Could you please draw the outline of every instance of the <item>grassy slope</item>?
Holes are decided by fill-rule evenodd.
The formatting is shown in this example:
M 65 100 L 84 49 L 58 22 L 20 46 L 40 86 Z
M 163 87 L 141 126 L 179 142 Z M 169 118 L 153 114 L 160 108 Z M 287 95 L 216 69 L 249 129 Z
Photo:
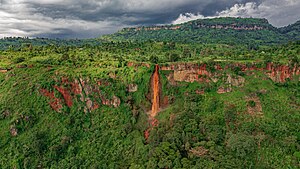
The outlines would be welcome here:
M 164 94 L 175 97 L 174 102 L 165 110 L 159 114 L 159 126 L 152 130 L 147 144 L 142 133 L 148 128 L 147 118 L 142 108 L 150 104 L 146 97 L 153 68 L 140 67 L 136 69 L 125 66 L 127 61 L 122 60 L 114 55 L 122 56 L 127 60 L 133 60 L 135 56 L 142 55 L 146 61 L 151 57 L 151 53 L 157 52 L 164 60 L 163 47 L 159 42 L 141 47 L 145 51 L 144 55 L 133 46 L 124 49 L 117 45 L 108 49 L 92 49 L 76 49 L 68 51 L 69 58 L 64 58 L 65 53 L 47 52 L 55 49 L 46 49 L 32 56 L 35 51 L 11 52 L 1 52 L 3 66 L 15 68 L 5 74 L 0 73 L 0 168 L 35 168 L 39 166 L 45 168 L 70 168 L 74 166 L 84 168 L 220 168 L 299 168 L 299 119 L 300 87 L 298 81 L 292 81 L 285 84 L 276 84 L 269 80 L 262 80 L 254 76 L 263 76 L 258 72 L 253 76 L 247 76 L 245 87 L 235 88 L 234 92 L 221 95 L 215 93 L 219 84 L 208 85 L 193 83 L 182 83 L 178 86 L 170 86 L 162 72 Z M 59 82 L 54 81 L 58 71 L 58 77 L 101 79 L 111 82 L 110 87 L 100 88 L 103 92 L 111 96 L 116 95 L 122 99 L 121 107 L 117 108 L 104 106 L 90 113 L 85 113 L 81 108 L 82 102 L 75 102 L 72 108 L 65 107 L 61 113 L 54 112 L 48 104 L 49 100 L 39 93 L 41 87 L 53 90 L 52 85 Z M 278 59 L 286 63 L 286 56 L 290 54 L 298 57 L 297 44 L 291 46 L 269 49 L 263 54 L 259 50 L 252 58 L 265 58 L 255 55 L 277 55 Z M 263 110 L 263 116 L 252 116 L 247 113 L 247 103 L 244 97 L 256 94 L 260 100 Z M 210 152 L 199 157 L 189 151 L 198 147 L 203 147 Z M 135 94 L 126 92 L 127 85 L 131 83 L 138 84 L 139 88 Z M 236 56 L 246 57 L 247 50 L 234 51 L 239 54 L 226 58 L 236 60 Z M 203 87 L 207 89 L 206 95 L 196 95 L 194 91 Z M 17 127 L 19 136 L 13 138 L 10 134 L 11 127 Z M 16 65 L 26 65 L 34 64 L 33 68 L 16 68 Z M 182 45 L 176 46 L 173 52 L 181 53 Z M 118 78 L 112 80 L 109 76 L 110 72 L 115 72 Z M 16 58 L 25 57 L 25 62 L 16 63 Z M 197 61 L 197 57 L 193 56 L 190 60 Z M 91 58 L 89 53 L 98 53 Z M 267 93 L 261 93 L 260 89 L 265 89 Z M 219 53 L 207 55 L 208 58 Z M 56 92 L 56 96 L 62 98 L 60 94 Z M 128 104 L 128 100 L 132 101 L 133 105 Z M 217 51 L 223 51 L 216 46 Z M 155 46 L 154 50 L 148 49 Z M 209 46 L 212 50 L 215 46 Z M 203 61 L 201 56 L 198 60 Z

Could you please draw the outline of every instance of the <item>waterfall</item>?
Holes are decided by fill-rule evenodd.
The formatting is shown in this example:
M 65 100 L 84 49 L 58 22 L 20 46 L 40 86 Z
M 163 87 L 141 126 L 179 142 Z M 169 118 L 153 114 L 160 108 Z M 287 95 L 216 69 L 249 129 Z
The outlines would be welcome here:
M 160 87 L 159 83 L 160 85 L 159 72 L 159 67 L 157 64 L 155 67 L 155 71 L 152 76 L 152 92 L 153 90 L 152 106 L 151 117 L 154 118 L 157 114 L 159 112 L 160 104 Z

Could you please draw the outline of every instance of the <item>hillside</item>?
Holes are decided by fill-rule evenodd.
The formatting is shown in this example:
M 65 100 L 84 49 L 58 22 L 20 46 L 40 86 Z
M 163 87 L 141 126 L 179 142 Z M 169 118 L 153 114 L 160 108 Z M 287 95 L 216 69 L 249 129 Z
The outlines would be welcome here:
M 295 23 L 279 29 L 281 32 L 289 37 L 291 37 L 292 40 L 299 40 L 300 38 L 300 21 L 299 21 Z
M 115 42 L 133 41 L 142 42 L 154 40 L 154 41 L 163 42 L 191 43 L 214 44 L 243 45 L 255 49 L 262 45 L 270 45 L 283 44 L 292 41 L 300 40 L 300 32 L 299 28 L 300 22 L 285 27 L 279 28 L 273 27 L 266 19 L 246 18 L 215 18 L 213 19 L 200 19 L 177 25 L 151 26 L 147 27 L 125 28 L 116 33 L 110 35 L 106 35 L 99 38 L 89 39 L 58 39 L 9 37 L 0 39 L 0 50 L 20 50 L 29 46 L 47 46 L 49 45 L 71 47 L 95 46 L 112 41 Z
M 189 44 L 161 42 L 126 42 L 114 43 L 110 42 L 92 46 L 58 46 L 54 45 L 38 46 L 24 46 L 19 49 L 0 50 L 0 168 L 129 168 L 134 169 L 151 168 L 229 168 L 299 168 L 300 164 L 300 113 L 300 42 L 274 46 L 260 46 L 254 50 L 241 45 L 234 46 L 221 44 Z
M 200 19 L 177 25 L 153 26 L 148 27 L 126 28 L 114 34 L 105 36 L 101 38 L 105 40 L 122 41 L 145 41 L 150 40 L 172 42 L 170 41 L 185 43 L 205 43 L 210 44 L 214 43 L 231 44 L 267 45 L 276 44 L 298 39 L 299 30 L 295 30 L 296 26 L 289 26 L 286 31 L 281 31 L 282 29 L 274 28 L 266 19 L 246 18 L 215 18 L 213 19 Z
M 101 43 L 99 40 L 95 39 L 57 39 L 41 38 L 37 38 L 19 37 L 8 37 L 0 39 L 0 50 L 20 50 L 23 48 L 25 48 L 31 46 L 47 46 L 51 45 L 56 46 L 66 46 L 64 47 L 71 46 L 78 46 L 76 47 L 85 46 L 95 46 L 100 44 Z

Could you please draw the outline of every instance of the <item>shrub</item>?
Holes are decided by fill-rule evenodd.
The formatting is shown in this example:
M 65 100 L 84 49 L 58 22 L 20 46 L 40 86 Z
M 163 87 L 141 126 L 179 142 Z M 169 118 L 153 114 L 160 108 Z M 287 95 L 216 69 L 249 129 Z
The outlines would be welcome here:
M 233 68 L 233 72 L 237 75 L 244 76 L 245 75 L 244 72 L 242 72 L 241 68 L 238 66 L 237 66 Z
M 25 61 L 25 57 L 18 57 L 14 59 L 13 58 L 13 63 L 18 64 L 16 63 L 21 63 Z
M 227 145 L 229 149 L 236 157 L 245 159 L 243 158 L 249 157 L 255 153 L 256 151 L 256 144 L 254 139 L 252 136 L 241 133 L 236 133 L 238 134 L 233 134 L 229 137 L 228 141 L 228 145 Z
M 178 54 L 176 53 L 171 53 L 169 56 L 169 61 L 171 62 L 175 62 L 179 60 L 180 58 Z
M 158 58 L 157 56 L 152 55 L 150 58 L 150 62 L 155 63 L 153 64 L 157 64 L 159 59 Z
M 251 99 L 248 103 L 249 106 L 251 107 L 255 107 L 256 106 L 256 102 L 252 100 Z
M 267 63 L 272 62 L 273 58 L 272 60 L 272 56 L 268 55 L 264 56 L 264 60 L 266 64 Z

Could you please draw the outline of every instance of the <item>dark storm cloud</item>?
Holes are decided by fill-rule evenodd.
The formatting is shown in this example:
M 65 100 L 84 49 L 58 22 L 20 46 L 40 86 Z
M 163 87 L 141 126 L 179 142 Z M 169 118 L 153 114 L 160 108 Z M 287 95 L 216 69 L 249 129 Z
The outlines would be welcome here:
M 211 16 L 215 14 L 215 13 L 219 11 L 223 11 L 224 9 L 229 8 L 236 4 L 244 4 L 250 2 L 255 2 L 256 4 L 260 4 L 262 0 L 238 0 L 236 1 L 220 1 L 213 3 L 208 4 L 203 10 L 202 12 L 201 10 L 202 15 L 207 16 Z
M 94 0 L 90 1 L 69 1 L 65 4 L 61 3 L 49 3 L 31 2 L 27 2 L 28 6 L 36 10 L 35 12 L 48 16 L 52 18 L 58 18 L 75 17 L 83 20 L 90 21 L 103 21 L 109 18 L 122 18 L 118 21 L 125 22 L 130 25 L 141 24 L 152 24 L 154 23 L 159 24 L 168 23 L 176 18 L 181 13 L 185 13 L 190 12 L 194 13 L 199 12 L 205 15 L 211 15 L 217 12 L 217 11 L 221 11 L 238 3 L 254 2 L 251 0 L 189 0 L 182 1 L 166 0 L 152 0 L 150 3 L 149 0 L 131 0 L 127 1 L 117 0 L 113 0 L 109 1 L 101 0 L 97 1 Z M 135 18 L 136 20 L 132 22 L 125 17 Z M 170 3 L 163 3 L 164 1 Z M 256 0 L 258 2 L 260 1 Z
M 124 27 L 144 25 L 179 23 L 193 19 L 218 16 L 265 17 L 271 20 L 276 26 L 280 26 L 294 22 L 299 17 L 299 13 L 296 7 L 300 8 L 300 2 L 297 0 L 150 0 L 78 0 L 0 0 L 0 37 L 7 36 L 41 36 L 50 37 L 77 38 L 96 37 L 102 34 L 112 33 Z

